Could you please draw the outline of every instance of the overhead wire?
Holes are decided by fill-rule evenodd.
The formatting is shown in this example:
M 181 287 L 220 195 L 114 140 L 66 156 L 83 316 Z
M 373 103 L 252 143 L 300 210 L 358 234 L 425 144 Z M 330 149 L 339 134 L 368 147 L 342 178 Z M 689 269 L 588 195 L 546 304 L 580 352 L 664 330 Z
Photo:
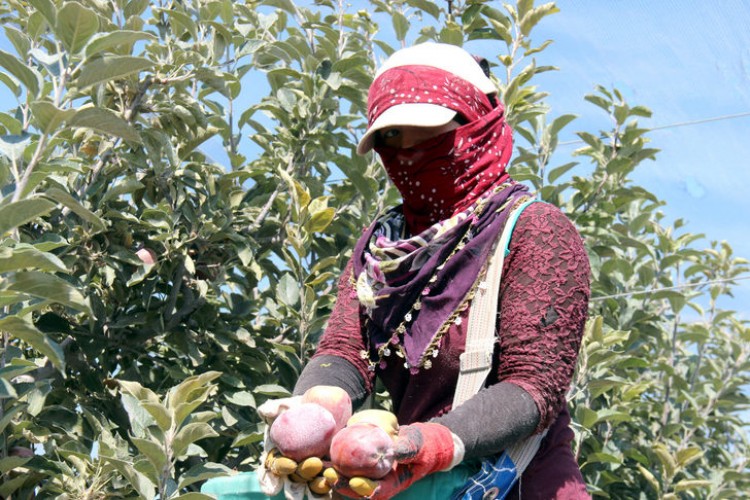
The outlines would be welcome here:
M 648 131 L 664 130 L 668 129 L 700 124 L 720 121 L 741 118 L 750 117 L 750 111 L 746 112 L 738 113 L 733 114 L 688 121 L 675 123 L 661 126 L 657 126 L 648 128 Z M 558 146 L 570 145 L 575 144 L 584 143 L 583 139 L 576 139 L 568 141 L 560 142 L 559 141 Z M 601 137 L 603 140 L 605 137 Z
M 744 277 L 728 278 L 712 280 L 708 280 L 694 283 L 689 283 L 667 287 L 656 288 L 640 290 L 625 292 L 603 296 L 592 297 L 589 301 L 599 301 L 612 298 L 619 298 L 645 294 L 651 294 L 663 291 L 670 291 L 707 285 L 726 283 L 750 279 L 750 275 Z

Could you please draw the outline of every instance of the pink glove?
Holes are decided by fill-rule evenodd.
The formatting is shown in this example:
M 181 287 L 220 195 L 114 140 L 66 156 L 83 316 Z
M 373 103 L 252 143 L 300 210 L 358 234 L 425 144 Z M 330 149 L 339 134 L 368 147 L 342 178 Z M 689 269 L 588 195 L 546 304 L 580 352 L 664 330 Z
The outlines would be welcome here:
M 450 469 L 462 461 L 464 453 L 464 446 L 460 439 L 456 436 L 445 426 L 435 423 L 417 423 L 400 427 L 398 437 L 394 446 L 394 454 L 398 464 L 396 468 L 383 478 L 376 481 L 377 486 L 369 498 L 376 500 L 386 500 L 406 489 L 415 482 L 432 473 Z M 349 487 L 347 478 L 335 486 L 337 491 L 350 498 L 362 498 Z

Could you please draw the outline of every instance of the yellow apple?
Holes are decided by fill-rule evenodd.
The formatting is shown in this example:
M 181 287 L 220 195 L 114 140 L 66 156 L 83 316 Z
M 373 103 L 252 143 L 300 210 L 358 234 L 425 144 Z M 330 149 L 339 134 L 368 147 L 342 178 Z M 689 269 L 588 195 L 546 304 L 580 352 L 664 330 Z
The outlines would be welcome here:
M 391 436 L 394 440 L 398 435 L 399 425 L 396 415 L 388 411 L 379 409 L 368 409 L 356 412 L 349 419 L 346 425 L 351 426 L 360 423 L 369 423 L 378 426 Z

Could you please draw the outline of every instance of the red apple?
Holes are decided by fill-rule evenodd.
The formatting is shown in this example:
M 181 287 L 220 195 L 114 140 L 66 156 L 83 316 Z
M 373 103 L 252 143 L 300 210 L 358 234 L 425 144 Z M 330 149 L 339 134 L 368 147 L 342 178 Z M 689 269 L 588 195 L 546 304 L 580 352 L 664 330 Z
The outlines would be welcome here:
M 376 479 L 382 478 L 393 469 L 395 462 L 393 446 L 394 442 L 390 435 L 379 426 L 368 423 L 360 423 L 344 428 L 335 435 L 331 443 L 330 450 L 331 461 L 335 469 L 343 475 L 349 477 L 363 476 L 367 478 Z
M 302 401 L 306 403 L 315 403 L 327 409 L 333 416 L 336 422 L 337 431 L 345 427 L 347 422 L 352 415 L 352 405 L 351 398 L 345 390 L 336 386 L 318 385 L 310 388 L 303 394 Z
M 280 414 L 273 422 L 270 429 L 270 436 L 281 453 L 286 457 L 299 462 L 310 457 L 323 457 L 328 455 L 330 444 L 336 430 L 336 423 L 334 418 L 328 410 L 316 403 L 303 403 Z
M 157 258 L 156 253 L 152 250 L 147 248 L 140 248 L 136 253 L 139 259 L 146 265 L 155 265 Z

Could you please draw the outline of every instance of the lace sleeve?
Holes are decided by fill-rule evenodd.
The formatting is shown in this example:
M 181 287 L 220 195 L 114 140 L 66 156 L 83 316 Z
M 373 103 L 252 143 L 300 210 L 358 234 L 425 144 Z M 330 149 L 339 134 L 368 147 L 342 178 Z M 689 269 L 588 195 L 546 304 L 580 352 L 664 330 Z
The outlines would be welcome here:
M 374 380 L 374 373 L 369 371 L 367 363 L 359 354 L 366 349 L 363 331 L 363 325 L 355 290 L 351 280 L 353 269 L 351 260 L 345 268 L 339 281 L 337 298 L 326 327 L 313 358 L 325 355 L 337 356 L 344 359 L 353 365 L 361 375 L 368 393 L 372 391 Z
M 500 357 L 498 367 L 498 380 L 515 384 L 528 392 L 536 402 L 540 415 L 538 432 L 549 426 L 566 402 L 565 398 L 576 364 L 584 325 L 586 319 L 590 289 L 589 278 L 589 262 L 581 238 L 572 224 L 556 207 L 545 203 L 533 203 L 523 212 L 513 233 L 509 254 L 505 260 L 500 293 Z

